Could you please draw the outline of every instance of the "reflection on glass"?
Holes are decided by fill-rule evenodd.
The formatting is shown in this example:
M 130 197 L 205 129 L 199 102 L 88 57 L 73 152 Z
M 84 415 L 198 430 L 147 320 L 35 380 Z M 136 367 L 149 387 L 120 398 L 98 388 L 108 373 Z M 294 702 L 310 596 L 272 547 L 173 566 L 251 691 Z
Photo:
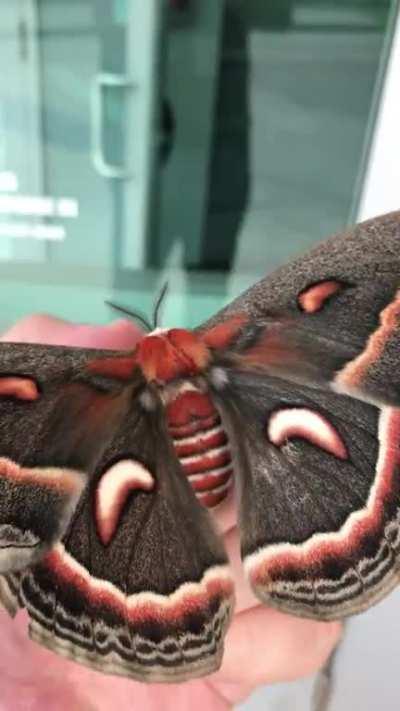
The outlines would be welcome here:
M 204 225 L 199 238 L 196 258 L 192 259 L 195 226 L 183 236 L 187 266 L 203 269 L 233 269 L 237 272 L 263 272 L 281 262 L 292 252 L 306 247 L 322 235 L 341 228 L 348 221 L 354 202 L 357 179 L 390 3 L 365 1 L 343 2 L 297 2 L 290 0 L 260 3 L 255 0 L 232 0 L 226 3 L 221 25 L 217 91 L 212 138 L 209 144 L 210 167 Z M 170 246 L 176 238 L 173 228 L 160 225 L 161 238 Z M 199 68 L 195 61 L 181 69 L 196 79 Z M 175 202 L 170 200 L 165 212 L 180 211 L 178 193 Z M 183 146 L 186 153 L 195 148 L 197 136 L 193 133 L 191 144 Z M 181 38 L 170 33 L 170 43 L 183 43 Z M 181 122 L 190 121 L 183 106 Z M 171 75 L 178 75 L 179 68 L 170 67 Z M 196 193 L 198 185 L 192 184 L 186 188 Z M 174 188 L 169 185 L 165 187 L 171 197 Z M 172 167 L 166 181 L 172 181 Z M 199 94 L 197 103 L 201 106 L 203 99 Z

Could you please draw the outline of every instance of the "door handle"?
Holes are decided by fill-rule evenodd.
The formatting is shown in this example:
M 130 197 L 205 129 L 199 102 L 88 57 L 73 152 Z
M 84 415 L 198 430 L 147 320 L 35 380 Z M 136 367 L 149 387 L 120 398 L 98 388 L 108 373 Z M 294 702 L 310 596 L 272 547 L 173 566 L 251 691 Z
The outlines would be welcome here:
M 91 89 L 91 157 L 94 167 L 101 176 L 106 178 L 126 180 L 132 177 L 132 172 L 124 166 L 111 163 L 106 159 L 103 144 L 104 104 L 104 89 L 109 88 L 117 90 L 132 90 L 136 85 L 124 75 L 109 73 L 97 73 L 93 79 Z

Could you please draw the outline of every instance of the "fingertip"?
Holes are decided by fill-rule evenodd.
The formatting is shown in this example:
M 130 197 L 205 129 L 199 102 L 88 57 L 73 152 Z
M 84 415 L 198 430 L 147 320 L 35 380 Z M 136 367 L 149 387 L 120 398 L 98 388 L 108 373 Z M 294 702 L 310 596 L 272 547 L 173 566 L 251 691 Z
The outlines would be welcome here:
M 1 341 L 11 341 L 31 343 L 53 343 L 53 338 L 57 338 L 59 333 L 63 331 L 67 323 L 63 320 L 44 313 L 37 313 L 25 317 L 19 320 L 8 329 L 0 338 Z M 44 339 L 49 338 L 51 339 L 48 341 Z
M 246 610 L 237 615 L 227 635 L 226 648 L 221 674 L 224 681 L 247 684 L 254 688 L 263 684 L 288 681 L 311 675 L 323 666 L 340 639 L 342 629 L 340 623 L 336 622 L 325 623 L 292 616 L 282 613 L 277 610 L 259 605 L 258 607 Z
M 47 314 L 39 313 L 24 318 L 17 322 L 1 337 L 1 341 L 12 341 L 30 343 L 40 343 L 50 345 L 73 346 L 93 348 L 118 349 L 124 350 L 132 349 L 143 335 L 140 329 L 134 324 L 126 320 L 120 319 L 107 325 L 74 324 L 65 320 L 57 318 Z
M 337 621 L 333 621 L 335 622 L 315 623 L 318 627 L 317 631 L 316 652 L 321 661 L 318 665 L 317 669 L 324 664 L 336 646 L 339 644 L 343 634 L 343 624 Z
M 215 521 L 217 528 L 221 535 L 225 535 L 236 527 L 237 521 L 237 507 L 233 490 L 231 489 L 226 499 L 214 509 L 211 509 L 211 513 Z

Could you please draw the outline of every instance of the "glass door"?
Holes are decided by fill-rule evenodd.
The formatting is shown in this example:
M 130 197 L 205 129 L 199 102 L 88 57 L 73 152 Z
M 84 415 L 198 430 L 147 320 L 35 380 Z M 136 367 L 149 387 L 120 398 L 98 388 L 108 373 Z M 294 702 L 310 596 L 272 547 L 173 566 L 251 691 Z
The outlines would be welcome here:
M 276 0 L 264 4 L 256 0 L 228 0 L 220 4 L 203 2 L 201 13 L 194 2 L 186 2 L 186 9 L 166 27 L 166 96 L 171 102 L 176 122 L 174 146 L 167 166 L 159 170 L 160 208 L 158 228 L 153 237 L 153 262 L 159 270 L 169 261 L 179 264 L 186 308 L 178 314 L 188 324 L 196 323 L 261 276 L 330 233 L 338 231 L 358 217 L 361 190 L 365 181 L 366 161 L 387 68 L 387 58 L 393 32 L 397 3 L 384 0 Z M 206 96 L 213 96 L 206 107 L 214 112 L 210 142 L 202 142 L 208 119 L 200 119 Z M 207 162 L 206 186 L 195 170 L 199 146 Z M 195 48 L 199 42 L 197 52 L 186 51 L 184 66 L 179 52 L 186 44 Z M 204 195 L 201 214 L 195 211 L 196 198 Z M 198 131 L 197 120 L 201 121 L 203 132 Z
M 0 79 L 0 255 L 1 299 L 9 304 L 10 319 L 19 316 L 27 308 L 52 309 L 59 315 L 102 320 L 108 316 L 102 302 L 113 284 L 115 271 L 120 268 L 143 269 L 148 235 L 156 136 L 157 59 L 159 50 L 162 7 L 158 1 L 63 0 L 21 0 L 17 3 L 3 0 L 0 6 L 1 30 L 0 57 L 4 70 Z
M 111 296 L 126 306 L 149 312 L 162 285 L 168 278 L 171 290 L 165 305 L 165 323 L 192 326 L 209 316 L 250 283 L 327 234 L 354 220 L 377 191 L 372 182 L 374 156 L 380 155 L 378 132 L 370 149 L 374 126 L 395 115 L 397 104 L 383 113 L 394 59 L 387 65 L 388 49 L 393 36 L 397 3 L 384 0 L 220 0 L 22 0 L 2 0 L 0 7 L 0 56 L 4 70 L 0 82 L 0 302 L 3 325 L 32 310 L 50 310 L 59 316 L 101 322 L 113 317 L 103 301 Z

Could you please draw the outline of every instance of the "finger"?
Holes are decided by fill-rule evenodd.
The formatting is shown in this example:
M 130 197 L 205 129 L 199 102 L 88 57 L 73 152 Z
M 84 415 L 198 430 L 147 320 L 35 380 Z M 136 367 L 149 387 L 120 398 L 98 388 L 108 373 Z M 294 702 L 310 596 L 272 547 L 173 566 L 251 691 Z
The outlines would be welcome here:
M 238 530 L 235 526 L 227 532 L 224 537 L 225 546 L 230 562 L 232 571 L 234 576 L 235 588 L 235 599 L 236 597 L 235 610 L 236 614 L 259 605 L 259 601 L 254 594 L 246 578 L 240 552 L 240 543 L 238 534 Z
M 221 535 L 223 535 L 236 526 L 237 518 L 237 508 L 235 498 L 235 493 L 232 486 L 231 489 L 225 500 L 214 509 L 211 510 L 217 528 Z
M 8 709 L 14 711 L 79 711 L 109 711 L 114 708 L 123 711 L 141 710 L 146 711 L 185 711 L 189 708 L 193 711 L 201 711 L 205 709 L 215 711 L 228 711 L 232 706 L 222 699 L 216 698 L 215 692 L 200 680 L 195 680 L 181 684 L 148 684 L 138 683 L 130 679 L 102 674 L 57 655 L 31 641 L 28 637 L 26 627 L 27 616 L 22 610 L 14 621 L 0 611 L 0 626 L 2 638 L 2 654 L 0 658 L 1 699 L 0 707 L 2 711 Z
M 94 347 L 116 349 L 131 349 L 142 336 L 141 330 L 134 324 L 125 320 L 118 320 L 106 326 L 97 326 L 81 324 L 75 324 L 44 314 L 37 314 L 25 318 L 15 324 L 0 338 L 1 341 L 20 341 L 32 343 L 43 343 L 51 345 L 73 345 L 83 347 Z
M 237 615 L 227 635 L 224 659 L 220 672 L 212 678 L 212 683 L 216 685 L 222 695 L 237 702 L 244 698 L 255 688 L 261 685 L 287 681 L 312 674 L 324 664 L 340 638 L 341 632 L 341 624 L 336 622 L 324 623 L 289 616 L 272 609 L 260 606 Z M 240 688 L 241 698 L 236 697 Z

